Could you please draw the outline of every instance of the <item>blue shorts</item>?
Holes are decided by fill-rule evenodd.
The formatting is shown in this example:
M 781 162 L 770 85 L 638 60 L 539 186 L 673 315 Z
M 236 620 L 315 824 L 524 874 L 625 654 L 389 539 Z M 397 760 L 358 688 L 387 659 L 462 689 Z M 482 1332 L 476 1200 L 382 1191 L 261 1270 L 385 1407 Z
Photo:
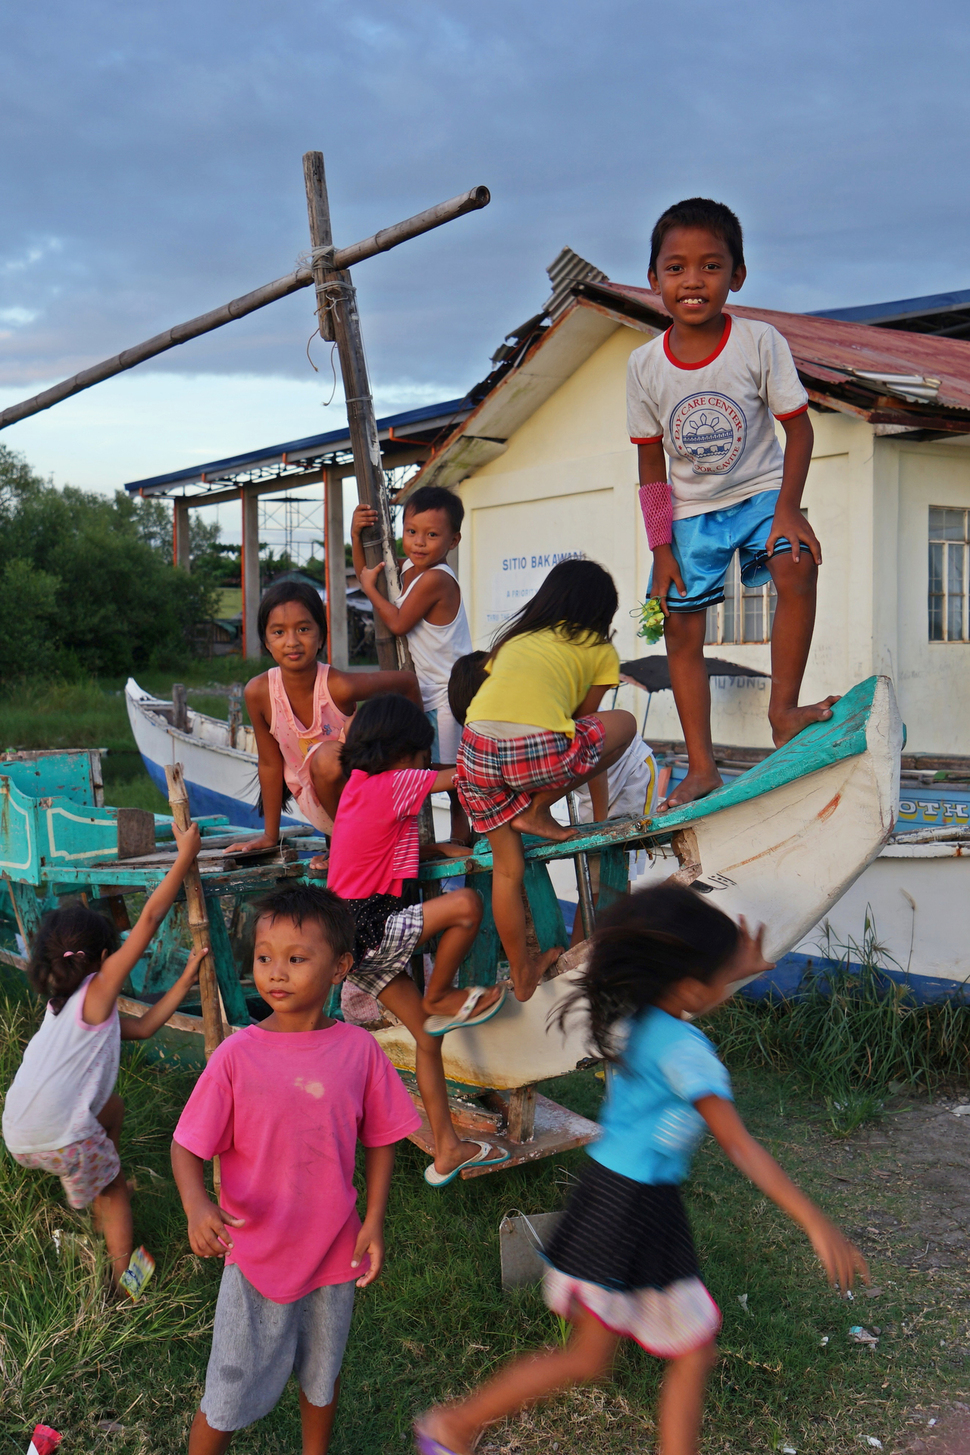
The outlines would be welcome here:
M 747 587 L 764 586 L 770 579 L 766 545 L 780 491 L 776 489 L 759 493 L 733 506 L 674 521 L 672 549 L 681 571 L 686 593 L 684 597 L 672 584 L 666 601 L 670 612 L 699 612 L 724 600 L 724 580 L 734 554 L 739 551 L 742 583 Z M 775 545 L 773 554 L 791 550 L 790 543 L 782 537 Z

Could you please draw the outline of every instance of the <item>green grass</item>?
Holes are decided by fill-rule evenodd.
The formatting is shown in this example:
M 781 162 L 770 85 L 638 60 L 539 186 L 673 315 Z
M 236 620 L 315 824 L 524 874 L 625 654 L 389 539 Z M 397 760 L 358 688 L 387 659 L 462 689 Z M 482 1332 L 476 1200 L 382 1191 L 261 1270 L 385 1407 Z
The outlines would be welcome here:
M 970 1003 L 952 998 L 920 1005 L 909 988 L 880 973 L 885 969 L 899 970 L 880 943 L 873 918 L 867 913 L 861 940 L 840 944 L 830 936 L 821 946 L 822 955 L 794 998 L 772 997 L 756 1002 L 736 996 L 725 1009 L 721 1029 L 721 1046 L 734 1065 L 769 1067 L 796 1077 L 811 1094 L 824 1100 L 832 1130 L 847 1135 L 879 1114 L 887 1098 L 896 1090 L 927 1091 L 970 1080 Z
M 6 1255 L 0 1268 L 0 1451 L 20 1451 L 38 1419 L 66 1433 L 71 1449 L 131 1455 L 171 1455 L 184 1450 L 188 1424 L 202 1388 L 219 1267 L 192 1257 L 168 1164 L 168 1142 L 193 1078 L 155 1070 L 141 1055 L 124 1053 L 119 1089 L 127 1105 L 122 1165 L 139 1182 L 134 1201 L 136 1235 L 157 1258 L 157 1273 L 142 1303 L 123 1307 L 105 1300 L 103 1259 L 86 1216 L 67 1211 L 57 1181 L 0 1157 L 0 1231 Z M 700 1154 L 686 1195 L 706 1280 L 724 1315 L 722 1358 L 712 1381 L 703 1448 L 707 1452 L 762 1452 L 788 1442 L 804 1455 L 856 1450 L 860 1431 L 888 1441 L 909 1403 L 953 1388 L 957 1376 L 942 1365 L 941 1340 L 952 1343 L 965 1320 L 922 1275 L 906 1268 L 905 1251 L 872 1269 L 884 1291 L 877 1315 L 887 1330 L 875 1352 L 849 1343 L 848 1326 L 875 1318 L 875 1305 L 844 1304 L 826 1289 L 804 1238 L 707 1144 Z M 531 1213 L 560 1207 L 584 1154 L 577 1152 L 434 1192 L 420 1178 L 425 1158 L 406 1142 L 399 1149 L 387 1226 L 388 1262 L 378 1285 L 359 1296 L 345 1368 L 334 1455 L 407 1451 L 410 1420 L 433 1400 L 461 1393 L 512 1354 L 558 1340 L 559 1332 L 535 1288 L 504 1295 L 499 1284 L 498 1225 L 505 1212 Z M 621 1455 L 650 1448 L 659 1365 L 634 1347 L 623 1348 L 613 1382 L 564 1397 L 485 1436 L 484 1450 L 544 1455 L 558 1442 L 559 1455 Z M 872 1208 L 855 1208 L 844 1190 L 835 1197 L 829 1175 L 845 1148 L 827 1135 L 820 1107 L 786 1093 L 777 1075 L 742 1073 L 738 1090 L 743 1116 L 812 1195 L 862 1237 Z M 233 1442 L 240 1455 L 278 1455 L 299 1449 L 297 1401 L 292 1381 L 277 1411 Z M 0 1001 L 0 1082 L 8 1085 L 36 1015 L 25 994 L 11 988 Z M 601 1088 L 593 1073 L 579 1073 L 542 1089 L 580 1112 L 594 1114 Z M 98 1434 L 104 1419 L 122 1424 L 124 1433 Z M 57 1255 L 53 1230 L 69 1233 Z M 898 1195 L 880 1183 L 878 1197 Z

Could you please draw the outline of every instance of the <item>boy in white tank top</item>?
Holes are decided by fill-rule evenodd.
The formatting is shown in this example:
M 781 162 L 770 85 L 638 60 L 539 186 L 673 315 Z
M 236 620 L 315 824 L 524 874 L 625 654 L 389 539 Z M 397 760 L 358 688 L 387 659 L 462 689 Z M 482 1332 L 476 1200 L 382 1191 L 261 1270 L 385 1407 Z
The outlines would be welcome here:
M 357 505 L 352 520 L 353 563 L 360 585 L 383 622 L 395 636 L 406 635 L 421 693 L 424 709 L 437 733 L 432 753 L 435 767 L 455 766 L 462 728 L 453 717 L 448 701 L 448 683 L 454 662 L 471 651 L 471 638 L 458 580 L 445 558 L 459 544 L 464 508 L 459 496 L 441 487 L 423 486 L 404 505 L 403 548 L 408 563 L 402 577 L 403 592 L 396 602 L 389 602 L 377 589 L 377 580 L 385 565 L 366 568 L 361 533 L 376 523 L 377 514 L 370 506 Z M 450 793 L 452 841 L 470 843 L 470 828 L 455 793 Z

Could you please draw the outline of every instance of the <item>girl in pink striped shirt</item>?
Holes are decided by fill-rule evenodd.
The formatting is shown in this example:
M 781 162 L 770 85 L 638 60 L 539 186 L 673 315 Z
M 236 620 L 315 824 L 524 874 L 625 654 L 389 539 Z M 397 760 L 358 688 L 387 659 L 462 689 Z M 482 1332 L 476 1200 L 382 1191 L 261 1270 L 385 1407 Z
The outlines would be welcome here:
M 453 981 L 476 936 L 482 917 L 482 901 L 474 890 L 465 887 L 421 902 L 416 893 L 419 860 L 418 815 L 427 795 L 452 788 L 454 770 L 427 768 L 434 732 L 425 714 L 404 696 L 389 693 L 363 702 L 350 723 L 339 756 L 346 779 L 335 818 L 327 874 L 328 887 L 349 903 L 356 925 L 354 964 L 347 982 L 382 1002 L 409 1030 L 416 1040 L 416 1077 L 435 1140 L 435 1163 L 425 1171 L 426 1180 L 437 1187 L 453 1179 L 464 1165 L 506 1160 L 491 1143 L 461 1143 L 451 1122 L 441 1055 L 441 1037 L 450 1030 L 481 1024 L 498 1012 L 506 994 L 500 986 L 453 988 Z M 440 935 L 433 968 L 423 995 L 409 975 L 409 963 L 417 947 Z

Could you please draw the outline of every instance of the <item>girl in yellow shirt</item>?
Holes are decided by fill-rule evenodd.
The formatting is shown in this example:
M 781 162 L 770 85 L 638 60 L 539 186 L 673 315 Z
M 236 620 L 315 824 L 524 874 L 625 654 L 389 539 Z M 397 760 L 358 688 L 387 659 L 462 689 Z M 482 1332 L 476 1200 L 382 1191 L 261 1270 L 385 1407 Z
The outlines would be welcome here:
M 610 574 L 594 562 L 574 558 L 555 565 L 531 601 L 506 625 L 485 665 L 487 678 L 470 703 L 459 751 L 454 783 L 474 831 L 487 835 L 493 855 L 493 915 L 507 957 L 516 998 L 529 1000 L 546 970 L 565 948 L 557 946 L 534 959 L 529 956 L 521 891 L 524 875 L 523 832 L 554 840 L 569 839 L 572 831 L 557 824 L 549 809 L 552 803 L 588 780 L 596 819 L 607 816 L 607 783 L 605 772 L 624 752 L 636 732 L 635 718 L 628 711 L 597 711 L 605 691 L 619 682 L 619 657 L 609 638 L 619 598 Z

